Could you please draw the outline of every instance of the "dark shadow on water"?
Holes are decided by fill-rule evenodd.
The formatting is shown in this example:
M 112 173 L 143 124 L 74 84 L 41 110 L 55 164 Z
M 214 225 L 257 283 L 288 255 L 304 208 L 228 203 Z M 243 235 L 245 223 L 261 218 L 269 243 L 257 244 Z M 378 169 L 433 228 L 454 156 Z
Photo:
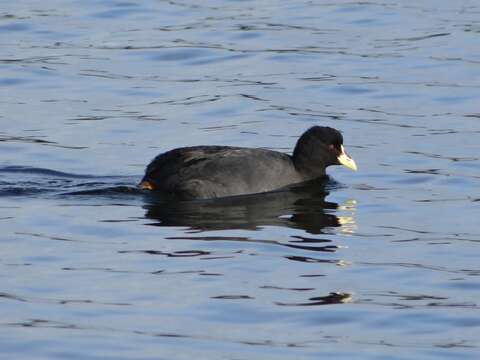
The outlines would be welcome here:
M 145 217 L 154 221 L 149 225 L 158 226 L 184 226 L 197 231 L 236 229 L 256 229 L 263 226 L 281 226 L 302 229 L 313 234 L 323 233 L 325 228 L 338 227 L 342 224 L 334 213 L 339 204 L 326 201 L 325 198 L 330 190 L 339 186 L 329 179 L 295 186 L 288 189 L 267 193 L 233 197 L 212 200 L 192 201 L 178 201 L 166 195 L 158 194 L 145 194 L 145 206 L 146 212 Z M 293 247 L 303 248 L 300 244 L 296 245 L 292 244 Z
M 324 296 L 312 297 L 307 300 L 309 301 L 304 302 L 290 303 L 276 302 L 276 305 L 283 306 L 310 306 L 329 305 L 347 303 L 352 301 L 352 294 L 348 293 L 338 292 L 334 292 Z

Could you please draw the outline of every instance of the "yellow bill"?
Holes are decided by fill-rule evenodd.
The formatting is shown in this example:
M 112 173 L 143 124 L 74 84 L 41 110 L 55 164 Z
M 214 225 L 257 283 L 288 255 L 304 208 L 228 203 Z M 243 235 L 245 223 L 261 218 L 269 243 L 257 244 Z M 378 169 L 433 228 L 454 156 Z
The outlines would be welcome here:
M 357 166 L 354 160 L 346 153 L 344 148 L 342 144 L 341 147 L 341 153 L 337 158 L 340 164 L 343 165 L 348 168 L 355 171 L 357 170 Z

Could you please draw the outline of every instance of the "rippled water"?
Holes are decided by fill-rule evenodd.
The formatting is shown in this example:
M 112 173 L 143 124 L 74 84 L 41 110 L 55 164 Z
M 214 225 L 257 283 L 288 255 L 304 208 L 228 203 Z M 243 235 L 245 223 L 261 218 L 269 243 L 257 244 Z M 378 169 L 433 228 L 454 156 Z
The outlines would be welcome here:
M 290 359 L 295 358 L 478 359 L 480 342 L 479 282 L 480 126 L 480 57 L 478 50 L 480 5 L 473 1 L 358 2 L 342 1 L 49 1 L 3 1 L 0 10 L 0 222 L 3 236 L 0 245 L 0 355 L 17 359 Z M 343 132 L 346 145 L 361 170 L 357 173 L 330 167 L 330 179 L 284 191 L 223 200 L 183 202 L 137 191 L 135 187 L 147 162 L 158 153 L 179 146 L 210 144 L 263 147 L 290 153 L 299 134 L 314 124 L 333 126 Z

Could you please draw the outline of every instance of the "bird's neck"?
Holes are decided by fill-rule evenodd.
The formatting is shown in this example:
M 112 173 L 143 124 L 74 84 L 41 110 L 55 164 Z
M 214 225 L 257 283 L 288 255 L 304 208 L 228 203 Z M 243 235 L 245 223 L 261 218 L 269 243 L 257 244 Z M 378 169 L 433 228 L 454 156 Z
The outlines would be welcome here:
M 292 159 L 295 167 L 304 179 L 305 181 L 319 178 L 325 176 L 325 164 L 321 161 L 317 160 L 313 162 L 311 154 L 306 154 L 302 152 L 297 152 L 297 151 L 293 153 Z

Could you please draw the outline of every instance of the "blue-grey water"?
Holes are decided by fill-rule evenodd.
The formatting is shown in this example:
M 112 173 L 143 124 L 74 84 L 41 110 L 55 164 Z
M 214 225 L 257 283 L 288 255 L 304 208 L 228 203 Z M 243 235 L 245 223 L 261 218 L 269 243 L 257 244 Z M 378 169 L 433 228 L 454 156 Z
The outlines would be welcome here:
M 0 357 L 12 359 L 320 359 L 479 359 L 480 339 L 480 211 L 480 4 L 476 1 L 304 1 L 193 1 L 3 0 L 0 9 Z M 214 144 L 268 148 L 290 153 L 298 136 L 311 125 L 333 126 L 343 132 L 346 147 L 360 168 L 356 173 L 340 167 L 329 168 L 330 180 L 275 193 L 214 201 L 178 202 L 135 190 L 146 164 L 158 153 L 180 146 Z

